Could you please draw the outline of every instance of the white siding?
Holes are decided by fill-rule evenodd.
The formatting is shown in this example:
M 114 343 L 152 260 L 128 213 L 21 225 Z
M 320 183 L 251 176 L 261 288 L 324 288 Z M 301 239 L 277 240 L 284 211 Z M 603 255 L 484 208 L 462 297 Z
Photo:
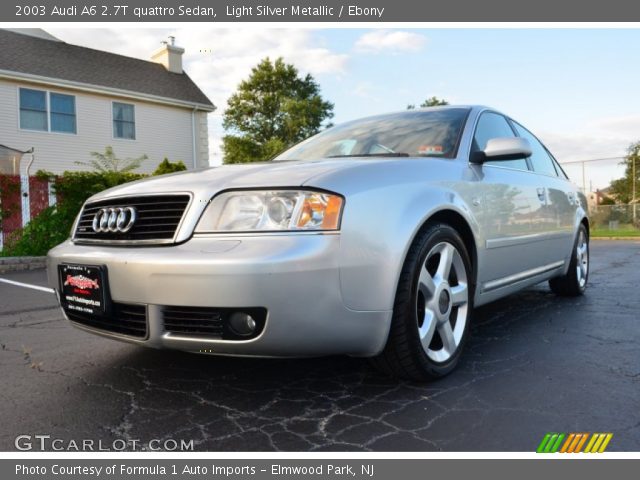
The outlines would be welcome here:
M 118 158 L 134 158 L 146 153 L 149 158 L 137 172 L 150 174 L 165 156 L 171 161 L 182 160 L 188 168 L 193 168 L 192 110 L 109 96 L 94 95 L 87 93 L 20 82 L 0 80 L 0 144 L 23 150 L 35 147 L 35 161 L 31 169 L 32 174 L 41 168 L 58 174 L 66 170 L 88 170 L 87 166 L 75 165 L 76 160 L 86 162 L 91 159 L 90 152 L 95 151 L 103 152 L 106 146 L 112 146 Z M 18 90 L 19 86 L 73 94 L 76 98 L 77 134 L 68 134 L 26 131 L 19 128 Z M 113 139 L 112 117 L 112 101 L 135 104 L 136 140 Z M 197 112 L 196 117 L 196 151 L 199 157 L 198 165 L 208 166 L 208 145 L 202 143 L 202 128 L 206 129 L 206 112 Z
M 208 112 L 198 111 L 195 118 L 196 142 L 197 159 L 198 167 L 209 167 L 209 151 L 208 138 L 209 134 L 208 129 Z

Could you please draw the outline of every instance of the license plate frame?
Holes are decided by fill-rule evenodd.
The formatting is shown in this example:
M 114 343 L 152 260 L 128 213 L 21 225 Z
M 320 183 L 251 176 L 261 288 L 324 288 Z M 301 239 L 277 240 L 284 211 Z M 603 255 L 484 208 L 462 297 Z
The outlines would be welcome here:
M 58 266 L 60 293 L 60 303 L 64 310 L 78 314 L 104 317 L 109 313 L 111 305 L 108 284 L 108 277 L 106 265 L 96 265 L 69 263 L 63 263 Z

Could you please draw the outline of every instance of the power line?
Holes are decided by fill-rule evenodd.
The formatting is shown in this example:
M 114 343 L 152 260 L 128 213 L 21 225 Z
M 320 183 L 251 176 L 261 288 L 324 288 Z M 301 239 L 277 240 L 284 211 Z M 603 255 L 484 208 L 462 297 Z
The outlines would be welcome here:
M 564 161 L 558 162 L 562 165 L 580 163 L 587 163 L 599 161 L 617 160 L 621 160 L 626 159 L 626 156 L 619 156 L 615 157 L 609 157 L 590 159 L 582 160 Z

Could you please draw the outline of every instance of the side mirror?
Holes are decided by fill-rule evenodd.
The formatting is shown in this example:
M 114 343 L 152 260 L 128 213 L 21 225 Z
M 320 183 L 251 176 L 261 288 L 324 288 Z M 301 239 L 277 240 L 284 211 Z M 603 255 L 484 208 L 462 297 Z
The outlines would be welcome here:
M 531 156 L 532 152 L 530 144 L 527 139 L 516 137 L 508 137 L 504 138 L 494 138 L 488 140 L 484 151 L 477 152 L 473 156 L 472 163 L 482 163 L 486 161 L 516 160 L 526 158 Z

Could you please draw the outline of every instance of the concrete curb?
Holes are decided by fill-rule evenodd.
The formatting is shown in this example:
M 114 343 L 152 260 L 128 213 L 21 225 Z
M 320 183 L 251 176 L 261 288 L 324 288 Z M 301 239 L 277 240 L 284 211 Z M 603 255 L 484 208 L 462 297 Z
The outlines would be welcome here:
M 590 240 L 612 240 L 631 241 L 635 241 L 640 242 L 640 236 L 632 237 L 634 236 L 620 237 L 613 236 L 611 237 L 596 237 L 592 236 L 591 238 L 590 236 Z
M 46 257 L 42 256 L 36 257 L 0 257 L 0 274 L 5 273 L 19 271 L 41 269 L 46 267 Z

